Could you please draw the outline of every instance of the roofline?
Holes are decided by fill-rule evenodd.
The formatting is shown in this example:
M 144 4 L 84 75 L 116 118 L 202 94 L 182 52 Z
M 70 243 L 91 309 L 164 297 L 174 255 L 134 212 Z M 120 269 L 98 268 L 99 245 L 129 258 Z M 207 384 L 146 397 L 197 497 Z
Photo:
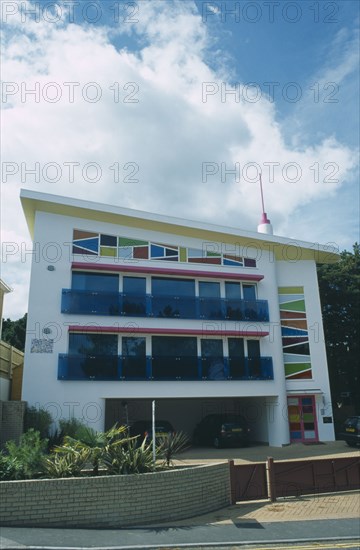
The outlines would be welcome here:
M 1 278 L 0 281 L 0 290 L 1 290 L 5 293 L 9 293 L 13 291 L 13 289 L 6 284 Z
M 34 238 L 35 211 L 41 211 L 54 214 L 93 220 L 170 233 L 216 242 L 225 242 L 231 244 L 241 244 L 245 246 L 259 248 L 268 252 L 273 251 L 277 260 L 292 261 L 297 261 L 301 259 L 313 260 L 319 263 L 333 263 L 339 261 L 339 251 L 333 247 L 277 236 L 248 231 L 242 229 L 195 221 L 146 212 L 112 205 L 98 203 L 91 201 L 21 189 L 20 198 L 31 237 Z M 290 247 L 295 247 L 301 251 L 300 257 L 293 258 L 293 254 L 283 253 Z

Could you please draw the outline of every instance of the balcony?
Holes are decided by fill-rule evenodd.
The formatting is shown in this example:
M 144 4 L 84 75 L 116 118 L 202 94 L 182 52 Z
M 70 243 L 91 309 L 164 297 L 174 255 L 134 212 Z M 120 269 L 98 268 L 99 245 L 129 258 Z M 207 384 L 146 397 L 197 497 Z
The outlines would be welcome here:
M 146 381 L 166 380 L 170 381 L 201 380 L 215 381 L 248 380 L 273 380 L 272 357 L 244 358 L 225 358 L 220 362 L 215 363 L 212 358 L 193 356 L 165 356 L 161 355 L 140 357 L 136 356 L 116 356 L 112 355 L 88 356 L 60 354 L 58 364 L 58 380 L 80 380 L 109 381 L 117 380 L 128 381 Z
M 87 314 L 113 316 L 121 316 L 190 319 L 211 320 L 256 321 L 269 322 L 268 302 L 264 300 L 241 300 L 187 296 L 180 296 L 129 295 L 122 293 L 63 289 L 62 294 L 61 312 L 71 314 Z

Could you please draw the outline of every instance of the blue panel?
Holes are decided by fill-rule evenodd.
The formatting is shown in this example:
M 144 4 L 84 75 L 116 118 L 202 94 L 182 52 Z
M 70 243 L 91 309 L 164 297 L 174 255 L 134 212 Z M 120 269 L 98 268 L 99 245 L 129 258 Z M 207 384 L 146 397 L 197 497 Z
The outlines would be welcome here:
M 94 238 L 90 239 L 83 239 L 75 241 L 74 242 L 73 244 L 78 246 L 79 247 L 85 248 L 92 251 L 97 252 L 98 252 L 99 243 L 99 239 L 97 238 Z
M 224 258 L 223 261 L 223 265 L 228 266 L 233 266 L 238 267 L 244 265 L 240 262 L 238 262 L 230 260 Z
M 164 257 L 165 255 L 165 251 L 164 247 L 162 247 L 155 245 L 151 244 L 150 250 L 151 258 L 156 257 Z
M 282 335 L 283 336 L 307 336 L 308 332 L 307 330 L 295 329 L 287 327 L 281 327 Z

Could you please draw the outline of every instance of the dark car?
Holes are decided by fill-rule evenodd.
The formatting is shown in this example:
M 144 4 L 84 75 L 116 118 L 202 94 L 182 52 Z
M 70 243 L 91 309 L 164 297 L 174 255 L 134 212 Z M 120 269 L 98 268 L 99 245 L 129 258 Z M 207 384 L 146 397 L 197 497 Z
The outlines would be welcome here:
M 344 439 L 349 446 L 353 447 L 360 443 L 360 416 L 354 416 L 347 419 L 344 424 L 342 433 L 340 435 L 342 439 Z
M 145 438 L 148 443 L 152 440 L 152 421 L 140 420 L 142 421 L 136 421 L 130 428 L 130 436 L 139 436 L 139 442 L 141 443 Z M 155 420 L 155 436 L 157 440 L 169 434 L 174 434 L 174 429 L 170 422 L 163 420 Z
M 248 428 L 246 420 L 240 415 L 228 414 L 212 414 L 203 418 L 199 424 L 196 427 L 193 434 L 194 442 L 201 445 L 212 445 L 217 448 L 225 446 L 245 446 L 248 444 L 249 440 L 250 429 Z

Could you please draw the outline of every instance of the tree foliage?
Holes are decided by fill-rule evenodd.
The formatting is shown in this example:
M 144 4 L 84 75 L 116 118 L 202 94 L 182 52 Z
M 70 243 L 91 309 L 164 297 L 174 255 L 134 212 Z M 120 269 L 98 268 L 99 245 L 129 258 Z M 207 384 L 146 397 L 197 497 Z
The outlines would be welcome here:
M 339 263 L 322 265 L 318 267 L 318 275 L 328 362 L 330 380 L 333 402 L 354 406 L 354 414 L 360 414 L 360 379 L 359 375 L 360 339 L 360 245 L 356 242 L 353 247 L 353 252 L 342 251 Z
M 1 338 L 6 342 L 21 351 L 24 351 L 25 347 L 26 328 L 27 318 L 27 313 L 20 319 L 13 321 L 10 319 L 3 319 L 2 328 L 2 333 Z

